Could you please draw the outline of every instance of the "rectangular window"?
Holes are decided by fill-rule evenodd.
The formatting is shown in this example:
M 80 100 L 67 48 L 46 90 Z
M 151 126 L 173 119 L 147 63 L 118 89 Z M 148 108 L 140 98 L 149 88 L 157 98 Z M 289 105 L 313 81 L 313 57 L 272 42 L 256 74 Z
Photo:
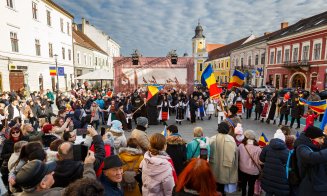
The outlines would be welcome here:
M 258 65 L 259 61 L 259 55 L 256 55 L 255 58 L 255 65 Z
M 236 62 L 236 66 L 239 66 L 239 61 L 237 57 Z
M 283 51 L 279 50 L 277 52 L 277 64 L 280 64 L 281 63 L 282 53 L 281 52 Z
M 91 67 L 92 63 L 92 56 L 89 56 L 89 64 Z
M 290 49 L 285 49 L 284 63 L 285 62 L 289 62 L 290 60 Z
M 34 2 L 32 2 L 32 11 L 33 19 L 37 19 L 36 20 L 38 19 L 37 13 L 38 9 L 37 8 L 37 4 Z
M 288 80 L 288 76 L 289 75 L 285 74 L 283 76 L 283 88 L 287 88 Z
M 62 47 L 62 59 L 65 60 L 65 49 L 66 48 Z
M 64 32 L 64 23 L 62 18 L 60 18 L 60 26 L 61 32 Z
M 46 12 L 47 16 L 47 25 L 50 26 L 51 26 L 51 13 L 48 9 Z
M 229 65 L 228 61 L 227 63 L 226 61 L 226 69 L 228 69 Z
M 269 76 L 269 84 L 272 85 L 273 83 L 274 78 L 272 74 L 270 75 Z
M 280 75 L 276 75 L 276 86 L 275 84 L 276 88 L 278 88 L 280 87 Z
M 70 35 L 70 24 L 71 23 L 67 22 L 67 34 Z
M 243 58 L 241 58 L 241 66 L 242 68 L 244 64 L 243 63 Z
M 265 64 L 265 53 L 262 53 L 261 56 L 261 63 L 262 65 Z
M 85 53 L 84 56 L 84 65 L 87 65 L 87 57 Z
M 41 45 L 40 47 L 40 41 L 37 39 L 35 39 L 35 45 L 36 55 L 39 56 L 41 55 L 41 47 L 40 49 Z
M 97 58 L 96 56 L 95 58 L 95 65 L 97 66 L 98 65 Z M 201 71 L 201 70 L 200 69 L 200 71 Z
M 53 47 L 52 43 L 50 43 L 48 44 L 49 48 L 49 57 L 53 57 Z
M 250 55 L 248 58 L 248 66 L 251 66 L 252 61 L 252 57 Z
M 316 43 L 314 46 L 314 60 L 320 60 L 321 45 L 321 43 Z
M 68 59 L 70 62 L 71 58 L 71 51 L 72 50 L 68 49 Z
M 302 55 L 303 53 L 302 60 L 307 61 L 305 60 L 309 60 L 309 45 L 305 46 L 303 48 L 303 52 Z
M 11 8 L 14 8 L 13 0 L 7 0 L 7 6 Z
M 274 51 L 271 51 L 270 54 L 270 64 L 274 64 Z
M 18 46 L 18 42 L 17 33 L 11 32 L 10 31 L 10 35 L 12 50 L 12 52 L 18 52 L 19 50 Z
M 81 53 L 77 52 L 77 63 L 80 64 L 80 54 Z
M 293 48 L 293 62 L 297 62 L 298 60 L 298 48 Z

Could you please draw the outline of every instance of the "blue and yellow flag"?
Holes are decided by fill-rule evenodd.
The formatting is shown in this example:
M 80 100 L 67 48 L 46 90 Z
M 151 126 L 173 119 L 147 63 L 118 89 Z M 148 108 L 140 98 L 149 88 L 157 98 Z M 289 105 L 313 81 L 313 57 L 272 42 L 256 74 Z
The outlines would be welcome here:
M 319 114 L 323 114 L 325 111 L 327 107 L 327 100 L 315 101 L 307 101 L 306 99 L 300 98 L 299 103 L 302 105 L 309 105 L 307 106 L 315 112 Z

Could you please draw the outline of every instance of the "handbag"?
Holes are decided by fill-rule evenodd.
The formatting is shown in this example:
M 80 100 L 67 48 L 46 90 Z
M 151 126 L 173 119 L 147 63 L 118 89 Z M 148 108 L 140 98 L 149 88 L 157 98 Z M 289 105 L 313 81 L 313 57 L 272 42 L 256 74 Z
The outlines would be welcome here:
M 254 164 L 258 169 L 259 171 L 258 180 L 260 180 L 264 177 L 263 176 L 262 168 L 258 165 L 257 164 L 254 160 L 253 158 L 250 154 L 248 150 L 244 144 L 244 147 L 251 159 Z

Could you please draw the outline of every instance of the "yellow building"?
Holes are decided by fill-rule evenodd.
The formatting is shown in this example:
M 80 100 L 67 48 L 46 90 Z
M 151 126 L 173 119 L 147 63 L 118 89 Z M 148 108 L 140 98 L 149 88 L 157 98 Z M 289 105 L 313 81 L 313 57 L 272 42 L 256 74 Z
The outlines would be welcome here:
M 205 63 L 205 67 L 209 65 L 210 63 L 212 66 L 214 71 L 214 75 L 218 84 L 223 84 L 221 83 L 229 82 L 230 76 L 230 56 L 225 57 L 211 60 L 207 60 Z

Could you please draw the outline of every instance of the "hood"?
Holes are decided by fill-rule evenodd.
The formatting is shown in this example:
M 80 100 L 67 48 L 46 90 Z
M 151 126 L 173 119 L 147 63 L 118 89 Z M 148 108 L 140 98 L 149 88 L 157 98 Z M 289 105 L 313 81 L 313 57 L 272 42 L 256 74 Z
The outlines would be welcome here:
M 155 156 L 151 155 L 149 151 L 144 154 L 142 172 L 147 175 L 158 180 L 161 180 L 165 178 L 169 175 L 171 175 L 171 171 L 172 167 L 169 161 L 170 159 L 171 158 L 167 155 L 159 155 Z
M 276 138 L 272 139 L 271 138 L 269 145 L 269 147 L 270 145 L 272 149 L 277 150 L 283 150 L 287 148 L 286 144 L 283 140 Z
M 176 145 L 180 144 L 182 145 L 186 144 L 186 143 L 180 135 L 169 135 L 166 139 L 168 144 Z
M 294 148 L 296 148 L 300 145 L 305 145 L 309 147 L 314 150 L 318 150 L 320 148 L 318 147 L 311 142 L 310 138 L 309 138 L 306 136 L 305 135 L 304 131 L 303 133 L 301 133 L 299 137 L 296 140 L 294 144 Z
M 133 155 L 140 155 L 144 154 L 141 152 L 143 151 L 137 148 L 125 147 L 121 147 L 119 150 L 119 154 L 123 153 Z

